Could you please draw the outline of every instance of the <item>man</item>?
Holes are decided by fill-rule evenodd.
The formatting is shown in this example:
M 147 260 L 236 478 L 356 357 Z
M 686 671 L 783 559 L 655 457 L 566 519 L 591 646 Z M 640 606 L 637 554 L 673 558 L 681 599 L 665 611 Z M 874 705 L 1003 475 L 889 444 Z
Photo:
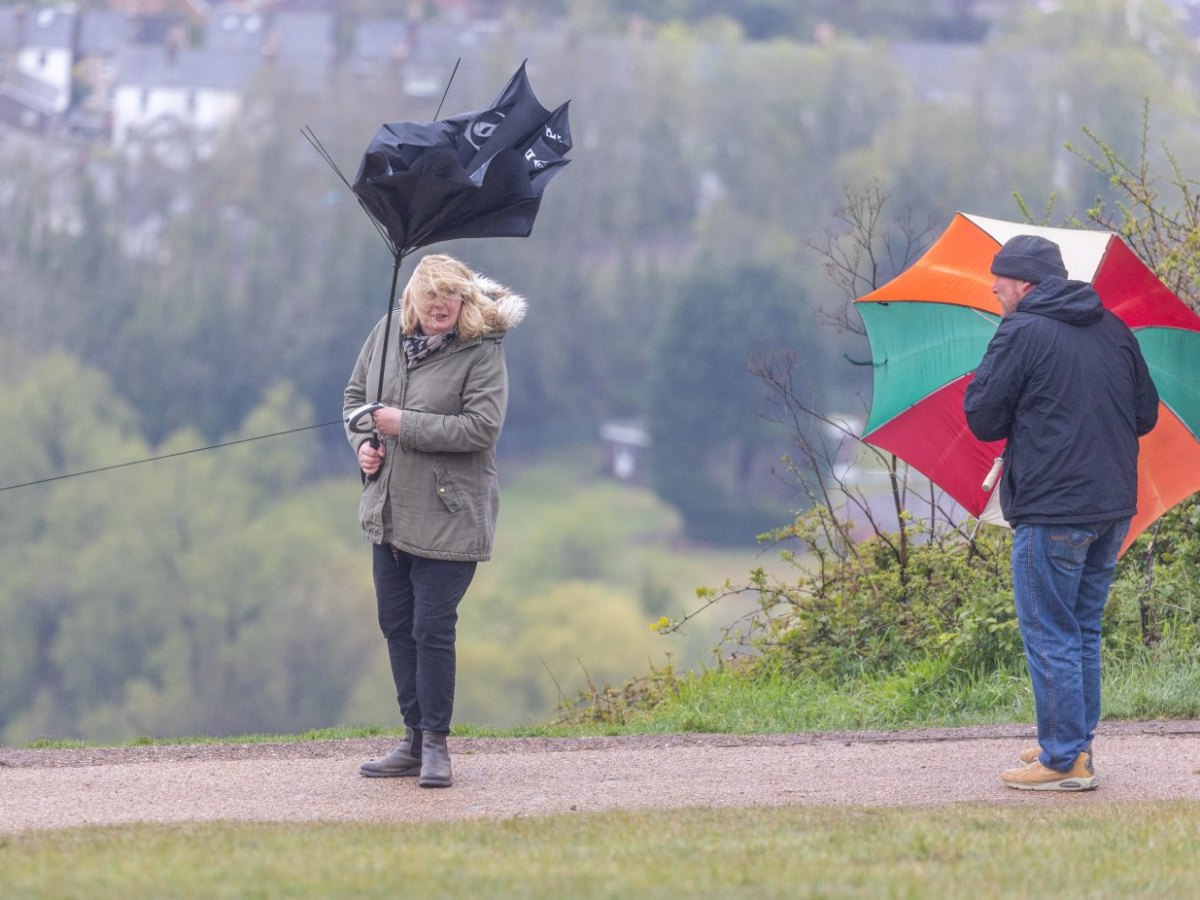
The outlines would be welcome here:
M 1013 527 L 1012 568 L 1015 605 L 1035 700 L 1039 746 L 1020 753 L 1023 766 L 1003 771 L 1000 779 L 1012 788 L 1039 790 L 1090 790 L 1097 786 L 1090 747 L 1100 715 L 1100 657 L 1101 619 L 1119 552 L 1136 509 L 1138 438 L 1151 430 L 1157 422 L 1158 395 L 1131 329 L 1104 307 L 1091 284 L 1069 280 L 1058 245 L 1040 236 L 1019 235 L 1004 243 L 990 266 L 1003 317 L 965 393 L 964 408 L 970 430 L 982 441 L 1006 440 L 1000 499 L 1005 517 Z

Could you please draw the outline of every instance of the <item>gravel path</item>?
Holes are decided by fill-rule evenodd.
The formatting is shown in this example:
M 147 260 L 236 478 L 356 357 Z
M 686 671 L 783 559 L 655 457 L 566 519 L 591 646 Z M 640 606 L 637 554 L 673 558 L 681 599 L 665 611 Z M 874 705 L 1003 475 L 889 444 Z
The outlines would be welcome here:
M 809 733 L 778 735 L 674 735 L 568 739 L 449 739 L 456 785 L 446 790 L 419 789 L 415 779 L 365 779 L 356 772 L 361 761 L 388 752 L 396 741 L 390 738 L 255 745 L 197 745 L 69 750 L 0 749 L 0 832 L 140 822 L 174 823 L 204 821 L 343 821 L 382 822 L 523 816 L 612 809 L 811 804 L 815 805 L 930 806 L 964 803 L 1111 803 L 1146 800 L 1200 799 L 1200 721 L 1103 723 L 1096 738 L 1096 763 L 1101 789 L 1083 796 L 1012 791 L 996 777 L 1034 737 L 1030 727 L 1002 726 L 886 732 Z

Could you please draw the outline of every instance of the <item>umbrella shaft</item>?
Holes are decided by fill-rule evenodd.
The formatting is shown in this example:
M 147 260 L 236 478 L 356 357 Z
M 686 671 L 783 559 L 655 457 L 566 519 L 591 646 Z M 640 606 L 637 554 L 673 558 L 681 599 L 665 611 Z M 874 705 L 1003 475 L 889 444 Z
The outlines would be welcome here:
M 384 381 L 391 327 L 391 323 L 395 302 L 396 289 L 403 253 L 397 253 L 394 258 L 394 267 L 388 299 L 388 304 L 380 363 L 376 402 L 381 404 Z

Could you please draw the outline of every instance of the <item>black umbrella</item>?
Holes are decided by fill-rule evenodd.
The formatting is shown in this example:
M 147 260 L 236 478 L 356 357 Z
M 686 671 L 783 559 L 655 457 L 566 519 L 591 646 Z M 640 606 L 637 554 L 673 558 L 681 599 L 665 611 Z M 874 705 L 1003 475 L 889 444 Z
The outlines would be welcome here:
M 566 103 L 551 112 L 542 107 L 531 89 L 523 62 L 490 107 L 431 122 L 394 122 L 381 126 L 365 153 L 352 189 L 393 253 L 394 263 L 383 349 L 385 361 L 399 270 L 404 255 L 419 247 L 452 239 L 501 236 L 522 237 L 530 235 L 545 186 L 568 161 L 565 156 L 572 146 Z M 347 420 L 350 428 L 363 434 L 371 430 L 369 415 L 380 406 L 385 373 L 381 365 L 376 401 L 355 410 Z M 326 159 L 333 163 L 310 134 L 306 134 Z
M 431 243 L 458 238 L 506 236 L 524 237 L 530 233 L 546 183 L 566 163 L 565 154 L 572 148 L 566 104 L 551 113 L 536 100 L 522 64 L 490 107 L 434 122 L 402 122 L 383 124 L 368 147 L 352 189 L 381 230 L 396 257 Z

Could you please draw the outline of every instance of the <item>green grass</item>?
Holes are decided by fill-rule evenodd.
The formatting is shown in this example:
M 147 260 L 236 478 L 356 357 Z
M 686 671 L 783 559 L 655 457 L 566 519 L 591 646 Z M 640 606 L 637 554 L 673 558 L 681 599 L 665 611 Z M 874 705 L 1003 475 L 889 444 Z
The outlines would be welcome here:
M 1068 804 L 1031 803 L 1000 808 L 972 806 L 931 809 L 861 809 L 797 807 L 626 812 L 399 826 L 324 824 L 301 825 L 219 824 L 178 827 L 139 826 L 32 833 L 0 838 L 0 882 L 7 897 L 426 897 L 972 897 L 1193 897 L 1200 864 L 1200 804 L 1177 802 L 1110 806 L 1074 797 Z
M 603 735 L 694 732 L 739 734 L 900 729 L 1033 722 L 1034 714 L 1029 679 L 1021 668 L 981 675 L 950 670 L 943 660 L 931 660 L 898 674 L 834 688 L 814 680 L 767 673 L 752 680 L 733 667 L 681 674 L 653 709 L 625 710 L 607 720 L 564 723 L 545 722 L 502 728 L 455 722 L 453 734 L 468 737 L 569 737 Z M 1174 651 L 1162 648 L 1126 659 L 1105 658 L 1104 687 L 1104 718 L 1121 720 L 1200 719 L 1200 660 L 1185 648 Z M 400 734 L 402 728 L 369 726 L 317 729 L 298 734 L 252 734 L 218 737 L 197 736 L 168 739 L 136 738 L 118 745 L 217 743 L 249 744 L 363 738 Z M 42 741 L 28 745 L 40 749 L 70 749 L 97 745 L 86 741 Z
M 680 680 L 676 690 L 654 709 L 635 715 L 630 722 L 631 730 L 659 732 L 771 733 L 937 727 L 1033 721 L 1032 700 L 1026 680 L 1004 672 L 978 678 L 920 671 L 833 688 L 816 681 L 769 674 L 752 681 L 732 671 L 714 670 Z
M 1104 705 L 1105 715 L 1113 718 L 1128 719 L 1162 718 L 1167 719 L 1200 719 L 1200 657 L 1194 647 L 1183 644 L 1176 646 L 1167 641 L 1152 650 L 1140 652 L 1130 660 L 1117 662 L 1105 661 Z
M 630 712 L 616 731 L 647 732 L 779 733 L 809 731 L 892 729 L 1034 722 L 1031 686 L 1020 659 L 1007 671 L 976 673 L 953 670 L 945 659 L 934 659 L 913 665 L 901 673 L 859 680 L 836 688 L 817 680 L 760 672 L 752 679 L 733 667 L 683 675 L 653 709 Z M 1105 659 L 1103 690 L 1105 718 L 1126 720 L 1200 718 L 1200 662 L 1187 647 L 1172 651 L 1148 651 L 1128 659 Z

